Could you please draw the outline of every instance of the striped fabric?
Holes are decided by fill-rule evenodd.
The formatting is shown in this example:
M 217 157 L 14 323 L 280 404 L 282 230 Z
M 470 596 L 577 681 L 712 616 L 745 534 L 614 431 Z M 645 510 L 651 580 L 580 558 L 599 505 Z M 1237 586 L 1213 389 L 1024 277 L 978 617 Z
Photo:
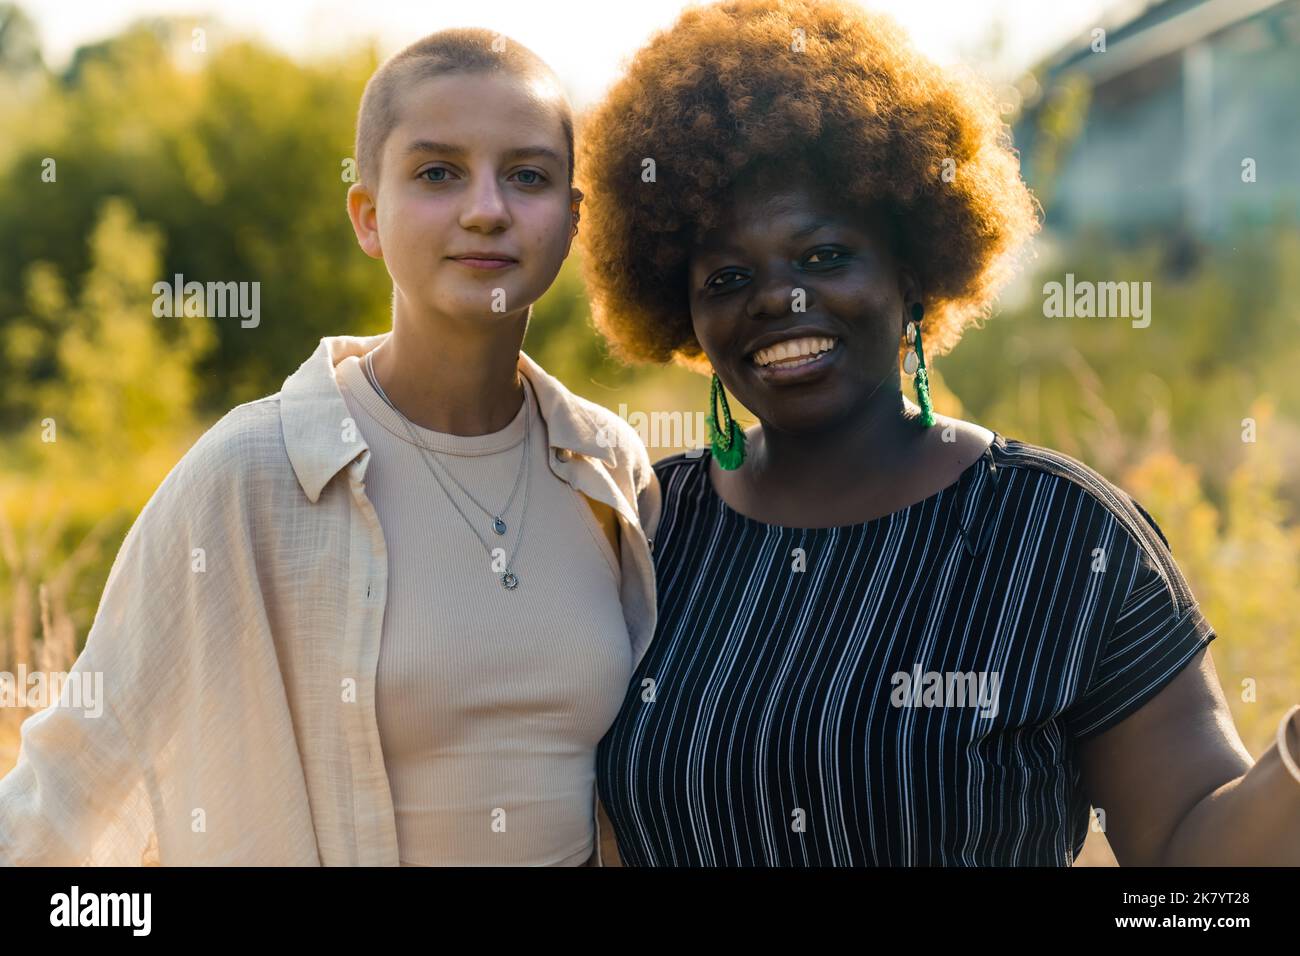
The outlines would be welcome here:
M 625 865 L 784 866 L 827 865 L 1070 865 L 1084 843 L 1090 816 L 1078 759 L 1077 742 L 1117 724 L 1157 693 L 1215 637 L 1153 519 L 1131 497 L 1084 464 L 1054 450 L 999 436 L 955 483 L 914 505 L 859 525 L 804 530 L 764 524 L 735 512 L 716 495 L 708 478 L 709 454 L 671 456 L 654 465 L 663 488 L 663 511 L 655 542 L 659 611 L 657 633 L 597 754 L 597 780 Z

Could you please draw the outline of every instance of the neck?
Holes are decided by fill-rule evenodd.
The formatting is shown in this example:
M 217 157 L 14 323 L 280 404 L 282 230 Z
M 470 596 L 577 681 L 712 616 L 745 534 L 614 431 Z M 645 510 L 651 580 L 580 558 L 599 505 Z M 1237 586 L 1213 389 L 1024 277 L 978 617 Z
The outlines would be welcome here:
M 860 496 L 864 490 L 888 485 L 925 435 L 918 423 L 919 409 L 907 403 L 898 390 L 876 396 L 853 413 L 818 431 L 789 432 L 762 423 L 755 438 L 752 456 L 747 456 L 743 469 L 751 470 L 747 480 L 754 492 L 779 491 L 782 496 L 805 494 L 825 499 L 851 495 Z
M 420 427 L 459 436 L 476 436 L 505 429 L 518 412 L 525 397 L 518 367 L 519 356 L 530 310 L 526 309 L 486 321 L 480 316 L 460 317 L 418 312 L 398 292 L 395 296 L 393 332 L 372 357 L 374 373 L 388 398 L 405 417 Z

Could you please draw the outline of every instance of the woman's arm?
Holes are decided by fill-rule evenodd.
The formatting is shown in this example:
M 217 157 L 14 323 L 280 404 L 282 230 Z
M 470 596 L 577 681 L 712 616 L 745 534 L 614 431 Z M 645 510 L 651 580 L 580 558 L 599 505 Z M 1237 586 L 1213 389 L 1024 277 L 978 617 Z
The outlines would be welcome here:
M 132 524 L 110 570 L 94 620 L 72 671 L 102 682 L 102 708 L 49 707 L 24 721 L 18 763 L 0 782 L 0 865 L 315 865 L 320 859 L 277 643 L 270 632 L 274 573 L 259 566 L 253 516 L 254 502 L 283 524 L 275 532 L 288 548 L 313 534 L 306 510 L 295 514 L 272 490 L 280 479 L 301 494 L 284 455 L 278 402 L 257 401 L 238 407 L 205 433 L 168 474 Z M 277 611 L 285 614 L 300 605 L 286 601 Z
M 21 726 L 21 744 L 16 765 L 0 779 L 0 865 L 78 866 L 91 865 L 134 866 L 156 860 L 151 780 L 145 773 L 130 724 L 142 698 L 165 698 L 161 683 L 173 669 L 154 637 L 162 633 L 158 609 L 176 604 L 175 596 L 166 590 L 171 581 L 148 561 L 150 518 L 158 510 L 155 504 L 136 520 L 117 554 L 85 646 L 71 666 L 59 705 L 52 705 L 27 718 Z M 85 706 L 85 689 L 93 688 L 94 706 Z M 80 700 L 73 694 L 74 687 L 83 691 Z M 159 666 L 147 667 L 150 655 Z
M 1080 744 L 1083 774 L 1093 806 L 1105 811 L 1105 833 L 1119 863 L 1126 866 L 1300 865 L 1300 783 L 1285 769 L 1274 742 L 1258 762 L 1253 763 L 1235 728 L 1207 648 L 1199 653 L 1162 691 L 1126 719 Z M 1300 754 L 1294 717 L 1288 734 L 1293 756 Z

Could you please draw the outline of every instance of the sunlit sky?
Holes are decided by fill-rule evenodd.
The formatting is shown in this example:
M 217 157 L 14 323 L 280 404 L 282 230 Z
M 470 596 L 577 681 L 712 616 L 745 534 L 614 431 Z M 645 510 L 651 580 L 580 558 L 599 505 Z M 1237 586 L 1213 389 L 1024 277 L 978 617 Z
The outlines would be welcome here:
M 428 33 L 451 26 L 480 26 L 499 31 L 532 49 L 556 69 L 579 107 L 598 97 L 617 75 L 621 62 L 656 30 L 669 26 L 687 4 L 676 0 L 502 0 L 478 3 L 421 0 L 123 0 L 18 0 L 38 25 L 48 63 L 62 67 L 78 45 L 108 37 L 139 16 L 163 14 L 214 15 L 237 32 L 256 35 L 297 57 L 336 50 L 374 36 L 386 54 Z M 1105 13 L 1143 4 L 1143 0 L 869 0 L 864 5 L 894 15 L 924 53 L 945 64 L 961 62 L 1006 81 L 1043 54 L 1103 21 Z M 995 64 L 983 53 L 991 30 L 999 22 L 1005 30 L 1004 47 Z

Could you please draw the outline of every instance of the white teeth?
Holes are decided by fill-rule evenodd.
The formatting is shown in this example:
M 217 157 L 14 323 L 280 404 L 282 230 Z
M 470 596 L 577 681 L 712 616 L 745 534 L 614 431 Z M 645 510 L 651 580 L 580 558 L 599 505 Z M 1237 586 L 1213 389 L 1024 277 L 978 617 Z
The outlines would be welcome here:
M 833 337 L 806 337 L 798 339 L 787 340 L 757 351 L 752 357 L 755 364 L 761 367 L 775 365 L 785 368 L 792 368 L 813 361 L 817 355 L 833 348 L 837 340 Z

